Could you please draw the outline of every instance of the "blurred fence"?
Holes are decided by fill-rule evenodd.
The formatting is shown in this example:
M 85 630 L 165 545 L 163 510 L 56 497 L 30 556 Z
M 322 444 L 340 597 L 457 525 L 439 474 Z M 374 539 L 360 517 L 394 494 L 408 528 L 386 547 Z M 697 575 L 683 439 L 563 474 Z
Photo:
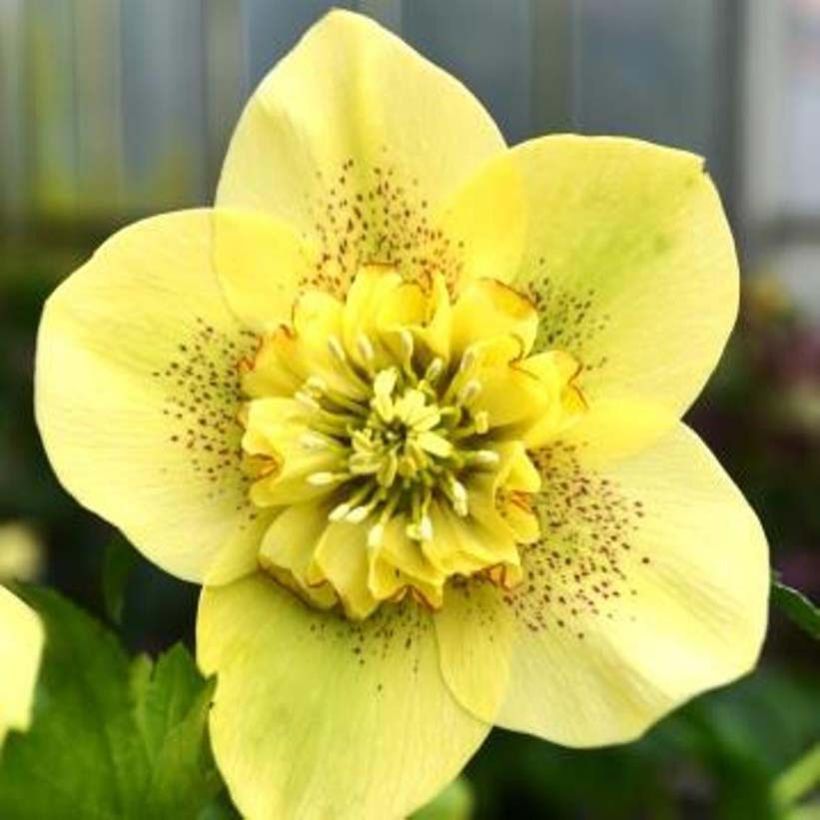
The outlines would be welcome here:
M 0 0 L 0 215 L 6 227 L 40 221 L 118 221 L 126 216 L 209 200 L 230 130 L 252 86 L 330 4 L 322 0 Z M 486 103 L 512 141 L 552 129 L 628 133 L 688 147 L 706 154 L 727 188 L 733 187 L 733 74 L 724 67 L 731 62 L 729 3 L 586 0 L 366 0 L 338 4 L 370 13 L 466 81 Z
M 338 4 L 370 14 L 466 82 L 491 110 L 511 142 L 549 131 L 626 134 L 684 147 L 707 156 L 747 257 L 776 268 L 808 307 L 820 307 L 820 0 L 508 0 L 349 0 Z M 227 141 L 244 101 L 265 72 L 295 43 L 301 33 L 333 4 L 323 0 L 0 0 L 0 236 L 33 233 L 78 236 L 77 226 L 94 226 L 97 233 L 143 213 L 210 202 Z

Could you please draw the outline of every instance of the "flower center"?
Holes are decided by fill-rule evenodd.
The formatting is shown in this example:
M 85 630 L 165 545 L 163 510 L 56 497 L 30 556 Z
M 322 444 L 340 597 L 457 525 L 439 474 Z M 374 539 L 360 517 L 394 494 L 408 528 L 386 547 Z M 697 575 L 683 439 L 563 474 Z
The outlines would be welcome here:
M 408 331 L 401 334 L 404 357 L 403 364 L 360 374 L 334 338 L 330 343 L 344 365 L 363 382 L 372 377 L 372 394 L 369 401 L 353 401 L 328 388 L 321 378 L 309 378 L 296 396 L 311 413 L 310 430 L 301 439 L 307 449 L 332 449 L 342 454 L 341 468 L 338 472 L 323 471 L 310 474 L 306 481 L 316 486 L 337 486 L 344 499 L 329 512 L 329 520 L 360 524 L 369 520 L 368 543 L 372 549 L 381 543 L 387 523 L 394 515 L 406 519 L 406 536 L 417 543 L 434 538 L 430 510 L 434 498 L 448 505 L 457 516 L 464 518 L 469 514 L 469 493 L 462 479 L 471 471 L 496 469 L 500 461 L 498 453 L 481 445 L 489 430 L 488 412 L 473 407 L 482 387 L 479 379 L 469 377 L 469 357 L 465 357 L 453 372 L 447 373 L 443 359 L 435 356 L 420 374 L 413 365 L 413 336 Z M 372 342 L 363 334 L 359 340 L 365 363 L 373 363 Z
M 242 385 L 249 399 L 242 412 L 244 453 L 251 478 L 250 499 L 259 509 L 271 509 L 271 522 L 259 550 L 259 565 L 315 607 L 341 606 L 350 618 L 365 618 L 384 602 L 399 600 L 409 593 L 433 608 L 442 606 L 447 580 L 482 573 L 493 582 L 512 586 L 522 578 L 518 545 L 536 540 L 540 532 L 530 497 L 540 489 L 541 479 L 527 452 L 569 424 L 584 407 L 573 381 L 579 367 L 571 357 L 553 350 L 527 357 L 536 334 L 537 317 L 531 305 L 511 289 L 491 280 L 477 280 L 452 302 L 442 278 L 435 276 L 427 288 L 405 281 L 395 271 L 376 266 L 359 272 L 344 302 L 320 291 L 305 292 L 294 306 L 292 322 L 265 336 L 254 360 L 245 364 Z

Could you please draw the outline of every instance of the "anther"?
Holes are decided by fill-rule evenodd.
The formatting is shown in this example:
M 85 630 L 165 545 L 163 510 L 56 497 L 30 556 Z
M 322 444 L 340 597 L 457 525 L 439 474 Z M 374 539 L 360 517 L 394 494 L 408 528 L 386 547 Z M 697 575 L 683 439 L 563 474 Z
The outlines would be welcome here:
M 334 473 L 325 471 L 313 473 L 307 476 L 306 480 L 308 484 L 318 487 L 326 486 L 346 480 L 350 477 L 348 473 Z
M 328 517 L 330 521 L 335 522 L 341 521 L 347 518 L 351 511 L 350 504 L 345 502 L 338 505 L 329 513 Z
M 463 517 L 468 514 L 468 496 L 467 491 L 463 484 L 450 475 L 450 488 L 453 498 L 453 507 L 457 514 Z
M 476 360 L 476 355 L 473 348 L 469 348 L 464 352 L 459 365 L 459 369 L 461 372 L 465 372 L 472 368 Z
M 458 394 L 458 402 L 463 405 L 468 405 L 476 399 L 481 391 L 481 383 L 476 379 L 471 379 L 467 384 L 462 387 Z
M 301 434 L 299 441 L 301 445 L 304 449 L 313 451 L 331 449 L 332 445 L 326 438 L 314 432 L 309 431 Z
M 342 364 L 346 363 L 346 354 L 343 346 L 339 338 L 332 334 L 328 339 L 327 342 L 330 353 Z
M 414 341 L 412 333 L 404 327 L 400 332 L 400 338 L 402 349 L 402 361 L 409 365 L 412 359 L 414 348 Z
M 312 375 L 305 381 L 304 388 L 306 390 L 312 394 L 321 396 L 328 391 L 328 386 L 325 380 L 320 376 L 316 375 Z
M 484 434 L 488 432 L 489 428 L 489 415 L 487 411 L 480 411 L 473 416 L 473 421 L 475 432 L 478 434 Z
M 358 524 L 362 523 L 372 511 L 372 505 L 363 505 L 354 508 L 347 513 L 345 520 L 349 522 L 349 523 Z
M 424 379 L 431 384 L 435 384 L 441 376 L 444 370 L 444 361 L 439 357 L 435 357 L 430 363 L 426 369 Z
M 375 549 L 381 544 L 384 534 L 384 525 L 380 523 L 377 523 L 368 530 L 367 544 L 370 549 Z
M 299 390 L 294 395 L 294 399 L 307 409 L 314 411 L 320 410 L 321 406 L 315 398 L 303 390 Z
M 369 368 L 371 367 L 375 359 L 375 351 L 372 343 L 366 334 L 362 332 L 358 336 L 356 341 L 357 349 L 361 357 Z

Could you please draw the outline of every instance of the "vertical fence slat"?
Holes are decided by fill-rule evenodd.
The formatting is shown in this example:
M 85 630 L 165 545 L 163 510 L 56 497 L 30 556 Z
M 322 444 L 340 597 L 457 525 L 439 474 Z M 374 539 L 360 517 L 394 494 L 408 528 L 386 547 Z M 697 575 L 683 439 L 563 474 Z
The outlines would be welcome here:
M 78 176 L 82 187 L 82 195 L 77 204 L 81 216 L 91 219 L 102 219 L 121 212 L 122 203 L 124 167 L 122 122 L 120 28 L 120 0 L 75 0 L 74 13 L 75 24 L 74 41 L 76 60 L 76 119 Z
M 73 0 L 35 0 L 26 6 L 25 59 L 27 128 L 30 135 L 32 206 L 36 213 L 47 218 L 62 218 L 75 212 L 80 193 L 77 165 L 77 145 L 75 100 L 76 60 L 74 41 Z
M 530 134 L 530 79 L 530 3 L 524 1 L 504 3 L 493 0 L 453 0 L 443 3 L 438 0 L 411 0 L 402 5 L 402 33 L 405 39 L 435 62 L 462 80 L 487 106 L 510 141 L 518 141 Z
M 24 49 L 25 13 L 24 0 L 6 0 L 0 7 L 0 180 L 0 216 L 6 226 L 17 228 L 22 224 L 29 202 L 28 181 L 26 171 L 26 141 L 23 63 L 24 65 Z

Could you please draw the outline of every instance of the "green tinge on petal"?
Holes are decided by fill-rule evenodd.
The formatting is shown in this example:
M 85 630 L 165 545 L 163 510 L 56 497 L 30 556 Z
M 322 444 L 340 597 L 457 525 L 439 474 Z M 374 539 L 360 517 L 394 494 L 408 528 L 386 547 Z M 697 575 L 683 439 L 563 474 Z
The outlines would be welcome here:
M 674 422 L 695 399 L 717 363 L 737 314 L 739 277 L 733 239 L 717 193 L 698 156 L 632 139 L 559 135 L 535 139 L 515 147 L 485 166 L 448 207 L 448 224 L 467 248 L 475 247 L 475 269 L 482 272 L 492 260 L 494 273 L 532 301 L 541 318 L 534 350 L 561 349 L 582 364 L 578 387 L 593 408 L 596 402 L 655 405 Z
M 388 607 L 361 624 L 350 623 L 336 615 L 313 611 L 265 577 L 255 576 L 221 588 L 203 589 L 197 628 L 199 664 L 205 673 L 219 676 L 211 718 L 211 737 L 216 760 L 240 811 L 249 818 L 291 817 L 380 818 L 403 817 L 430 799 L 456 776 L 490 730 L 487 724 L 473 718 L 456 703 L 441 679 L 432 622 L 428 614 L 416 606 Z
M 483 719 L 569 746 L 596 746 L 632 740 L 675 707 L 699 693 L 735 680 L 755 666 L 766 629 L 769 574 L 766 541 L 756 516 L 698 437 L 681 424 L 645 452 L 614 462 L 596 462 L 593 452 L 562 448 L 535 456 L 544 476 L 544 489 L 537 504 L 545 537 L 524 554 L 525 580 L 512 591 L 495 590 L 485 584 L 454 591 L 436 620 L 444 677 L 462 704 Z

